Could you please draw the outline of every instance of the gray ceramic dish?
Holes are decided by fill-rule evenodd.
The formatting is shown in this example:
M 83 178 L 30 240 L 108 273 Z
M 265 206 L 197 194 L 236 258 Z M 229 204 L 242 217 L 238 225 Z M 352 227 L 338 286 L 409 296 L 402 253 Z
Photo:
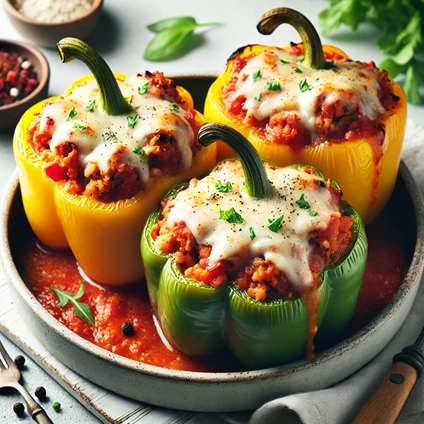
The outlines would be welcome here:
M 23 240 L 30 235 L 21 200 L 17 173 L 13 175 L 7 189 L 3 204 L 3 241 L 1 245 L 1 257 L 14 301 L 22 317 L 30 329 L 53 355 L 70 368 L 89 380 L 103 387 L 133 399 L 165 407 L 197 411 L 233 411 L 257 408 L 265 402 L 290 393 L 315 390 L 327 387 L 349 376 L 368 362 L 382 350 L 399 329 L 410 310 L 417 291 L 424 263 L 424 205 L 418 188 L 405 164 L 402 163 L 395 191 L 386 210 L 405 237 L 405 247 L 408 259 L 408 271 L 400 289 L 392 301 L 377 318 L 352 336 L 335 346 L 317 355 L 315 361 L 301 361 L 279 367 L 243 372 L 221 373 L 200 373 L 168 370 L 127 359 L 102 349 L 79 337 L 52 317 L 39 303 L 26 286 L 18 270 Z

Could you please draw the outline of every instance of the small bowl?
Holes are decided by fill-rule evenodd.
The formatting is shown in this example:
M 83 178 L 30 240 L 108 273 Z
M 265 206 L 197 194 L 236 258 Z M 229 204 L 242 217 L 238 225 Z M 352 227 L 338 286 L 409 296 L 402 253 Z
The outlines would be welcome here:
M 28 96 L 9 105 L 0 106 L 0 131 L 14 127 L 17 123 L 23 114 L 28 108 L 47 97 L 50 73 L 48 61 L 42 53 L 36 48 L 20 42 L 0 39 L 0 50 L 10 52 L 19 53 L 22 57 L 31 62 L 37 75 L 38 85 Z
M 65 37 L 76 37 L 82 39 L 86 38 L 92 31 L 97 23 L 101 10 L 103 4 L 103 0 L 94 0 L 90 10 L 78 18 L 73 20 L 59 23 L 41 22 L 23 16 L 15 7 L 16 0 L 3 0 L 4 8 L 10 20 L 16 29 L 26 38 L 35 44 L 45 47 L 55 47 L 58 41 Z

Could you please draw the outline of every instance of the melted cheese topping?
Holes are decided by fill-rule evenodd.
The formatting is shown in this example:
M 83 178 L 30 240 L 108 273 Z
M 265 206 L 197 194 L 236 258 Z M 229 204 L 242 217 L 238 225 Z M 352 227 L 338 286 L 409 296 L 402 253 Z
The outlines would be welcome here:
M 117 81 L 125 98 L 131 98 L 131 105 L 135 109 L 126 115 L 116 116 L 109 116 L 100 107 L 100 94 L 96 81 L 91 80 L 79 86 L 69 95 L 46 104 L 42 113 L 40 125 L 40 131 L 51 136 L 50 149 L 55 153 L 58 146 L 64 143 L 73 142 L 77 148 L 80 162 L 84 167 L 92 162 L 97 163 L 101 171 L 107 170 L 109 160 L 116 152 L 120 152 L 120 161 L 124 161 L 137 169 L 143 182 L 147 182 L 149 178 L 148 163 L 133 150 L 142 147 L 147 154 L 152 147 L 148 145 L 150 138 L 155 135 L 163 133 L 174 137 L 181 155 L 183 169 L 190 168 L 192 161 L 192 151 L 190 147 L 194 139 L 194 133 L 189 123 L 185 117 L 185 111 L 181 108 L 176 108 L 170 100 L 153 97 L 148 91 L 142 95 L 138 92 L 138 87 L 143 87 L 148 81 L 144 76 L 138 75 L 130 78 L 123 82 Z M 131 129 L 126 118 L 135 114 L 138 116 L 135 126 Z M 97 105 L 91 113 L 86 109 L 94 99 Z M 70 111 L 74 109 L 76 113 L 74 117 L 69 117 Z M 54 121 L 54 125 L 50 125 L 51 117 Z
M 322 178 L 289 168 L 274 168 L 266 164 L 267 174 L 274 188 L 273 197 L 260 199 L 249 198 L 244 189 L 245 183 L 243 169 L 238 161 L 227 161 L 206 177 L 182 191 L 177 196 L 167 218 L 168 222 L 172 225 L 182 221 L 186 224 L 194 236 L 198 244 L 209 244 L 212 248 L 209 260 L 213 263 L 236 256 L 241 256 L 248 260 L 259 257 L 271 260 L 280 270 L 284 272 L 295 289 L 300 290 L 313 285 L 313 277 L 309 265 L 308 258 L 312 248 L 309 243 L 308 235 L 311 231 L 326 229 L 332 215 L 341 216 L 337 196 L 332 196 L 328 189 L 316 183 L 323 180 Z M 232 208 L 243 217 L 244 223 L 232 223 L 220 218 L 220 211 L 225 211 Z M 268 228 L 268 219 L 274 220 L 284 215 L 281 228 L 275 232 Z M 227 193 L 220 193 L 214 185 L 219 181 L 224 185 L 229 181 L 233 188 Z M 304 210 L 296 203 L 302 194 L 311 207 Z M 250 228 L 254 231 L 255 237 L 251 239 Z
M 374 120 L 385 111 L 378 98 L 377 94 L 380 87 L 374 72 L 364 67 L 359 63 L 351 61 L 335 63 L 333 68 L 316 70 L 303 66 L 301 61 L 296 61 L 298 58 L 283 50 L 264 50 L 258 55 L 252 58 L 241 71 L 238 80 L 238 88 L 234 95 L 234 99 L 240 96 L 247 98 L 243 108 L 247 113 L 247 117 L 252 116 L 259 120 L 268 118 L 280 111 L 293 113 L 298 115 L 303 126 L 314 135 L 315 129 L 315 102 L 318 97 L 324 94 L 327 102 L 339 101 L 349 109 L 349 104 L 352 100 L 352 96 L 346 95 L 346 91 L 356 93 L 359 102 L 358 107 L 361 114 L 369 119 Z M 269 90 L 269 84 L 279 83 L 281 89 Z

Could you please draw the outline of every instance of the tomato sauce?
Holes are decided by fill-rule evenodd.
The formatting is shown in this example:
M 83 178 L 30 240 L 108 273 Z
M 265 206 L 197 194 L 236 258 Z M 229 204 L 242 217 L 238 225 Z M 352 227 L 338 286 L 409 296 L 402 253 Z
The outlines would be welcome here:
M 33 237 L 25 247 L 22 275 L 29 288 L 44 307 L 57 319 L 78 335 L 100 347 L 125 357 L 149 364 L 171 369 L 180 370 L 214 372 L 239 371 L 244 369 L 228 351 L 205 357 L 193 357 L 185 355 L 170 347 L 157 330 L 145 286 L 141 284 L 118 288 L 85 283 L 85 292 L 78 301 L 89 304 L 95 317 L 94 327 L 77 316 L 70 301 L 65 307 L 58 306 L 58 299 L 51 289 L 53 287 L 76 294 L 83 280 L 74 257 L 70 252 L 50 252 L 41 248 Z M 369 241 L 369 255 L 363 283 L 351 329 L 353 331 L 364 325 L 379 313 L 395 294 L 404 276 L 406 260 L 402 247 L 402 240 L 393 223 L 387 217 L 381 216 L 367 230 Z M 122 334 L 122 325 L 127 322 L 131 323 L 135 333 L 131 336 Z

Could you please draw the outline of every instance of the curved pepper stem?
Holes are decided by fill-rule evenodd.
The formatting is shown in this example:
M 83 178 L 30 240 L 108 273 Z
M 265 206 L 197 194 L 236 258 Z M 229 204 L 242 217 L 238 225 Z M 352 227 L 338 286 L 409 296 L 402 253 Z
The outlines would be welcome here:
M 198 139 L 201 144 L 206 147 L 218 140 L 223 142 L 233 149 L 237 154 L 242 165 L 245 176 L 245 188 L 248 195 L 255 198 L 263 198 L 272 194 L 272 186 L 268 179 L 264 166 L 260 157 L 256 150 L 248 141 L 245 137 L 231 127 L 217 123 L 206 123 L 200 129 L 198 135 Z
M 268 35 L 272 33 L 281 24 L 287 23 L 293 26 L 298 32 L 301 37 L 304 48 L 304 56 L 303 65 L 310 68 L 317 69 L 323 69 L 331 67 L 331 63 L 326 61 L 324 58 L 321 40 L 316 30 L 310 21 L 301 13 L 291 8 L 275 8 L 264 14 L 257 25 L 257 29 L 261 34 Z
M 100 91 L 102 106 L 103 110 L 109 115 L 115 116 L 129 113 L 132 109 L 125 99 L 111 70 L 105 61 L 91 46 L 79 39 L 69 37 L 63 39 L 57 44 L 57 48 L 63 63 L 67 63 L 77 59 L 82 61 L 89 68 L 97 82 Z

